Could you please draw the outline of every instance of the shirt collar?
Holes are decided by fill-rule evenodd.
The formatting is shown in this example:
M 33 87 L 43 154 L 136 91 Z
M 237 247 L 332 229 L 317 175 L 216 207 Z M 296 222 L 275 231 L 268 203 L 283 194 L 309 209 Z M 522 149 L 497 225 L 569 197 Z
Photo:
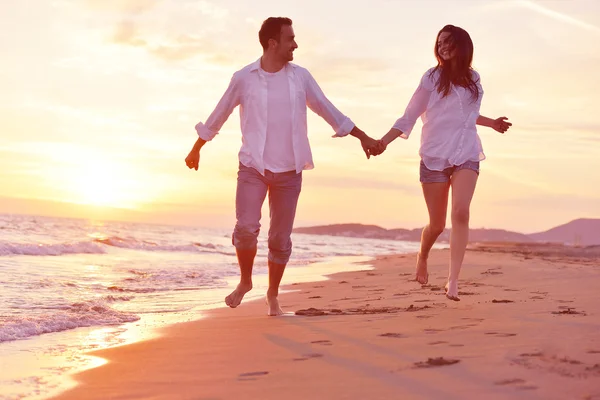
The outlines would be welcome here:
M 250 68 L 250 72 L 256 71 L 260 70 L 261 62 L 261 58 L 260 58 L 255 61 L 255 62 L 251 64 Z M 291 67 L 295 68 L 297 66 L 296 65 L 290 62 L 284 66 L 285 69 L 289 71 L 290 66 Z

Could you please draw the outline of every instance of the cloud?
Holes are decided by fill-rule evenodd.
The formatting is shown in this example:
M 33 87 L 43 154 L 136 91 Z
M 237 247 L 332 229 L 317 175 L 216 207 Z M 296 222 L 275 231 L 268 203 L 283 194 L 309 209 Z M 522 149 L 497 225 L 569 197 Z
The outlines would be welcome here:
M 188 10 L 198 11 L 204 15 L 209 16 L 215 19 L 222 19 L 230 15 L 229 10 L 225 8 L 221 7 L 209 2 L 203 0 L 199 0 L 185 4 L 184 8 Z
M 133 20 L 127 20 L 121 22 L 117 27 L 112 38 L 113 43 L 142 48 L 158 58 L 169 61 L 179 61 L 189 59 L 199 55 L 205 55 L 211 63 L 222 65 L 228 65 L 233 62 L 233 58 L 229 56 L 219 52 L 213 41 L 203 36 L 196 35 L 182 34 L 173 37 L 157 39 L 144 38 L 139 31 L 138 26 Z
M 545 7 L 538 3 L 530 0 L 521 0 L 517 2 L 518 6 L 531 10 L 537 13 L 548 17 L 561 22 L 584 29 L 595 33 L 600 34 L 600 27 L 594 25 L 581 20 L 564 13 L 559 12 L 555 10 Z
M 166 8 L 164 12 L 176 13 L 165 18 L 181 21 L 178 25 L 167 30 L 153 26 L 153 19 L 131 15 L 116 23 L 111 39 L 111 43 L 139 48 L 162 60 L 171 61 L 177 61 L 186 60 L 198 56 L 203 56 L 205 61 L 219 65 L 229 65 L 233 63 L 234 56 L 226 53 L 227 45 L 227 39 L 221 29 L 221 20 L 229 15 L 229 10 L 205 1 L 196 1 L 192 2 L 182 2 L 181 6 Z M 198 23 L 202 24 L 202 30 L 196 27 Z
M 131 14 L 140 14 L 153 8 L 158 4 L 160 0 L 84 0 L 84 5 L 92 9 L 102 11 L 123 12 Z

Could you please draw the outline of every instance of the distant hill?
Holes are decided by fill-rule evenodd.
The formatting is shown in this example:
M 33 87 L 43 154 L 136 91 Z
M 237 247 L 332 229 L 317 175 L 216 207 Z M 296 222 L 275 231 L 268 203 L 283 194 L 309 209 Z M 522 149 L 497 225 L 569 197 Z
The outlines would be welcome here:
M 470 242 L 552 242 L 585 246 L 594 245 L 600 245 L 600 219 L 579 219 L 546 231 L 529 235 L 517 232 L 497 229 L 471 229 L 469 238 Z M 331 225 L 295 228 L 294 233 L 351 237 L 412 241 L 420 241 L 421 228 L 411 230 L 398 228 L 389 230 L 375 225 L 351 224 L 335 224 Z M 445 242 L 449 240 L 450 229 L 446 229 L 437 241 Z
M 554 242 L 575 245 L 587 246 L 592 245 L 600 245 L 600 219 L 577 219 L 563 225 L 558 226 L 543 232 L 527 235 L 535 241 L 542 242 Z

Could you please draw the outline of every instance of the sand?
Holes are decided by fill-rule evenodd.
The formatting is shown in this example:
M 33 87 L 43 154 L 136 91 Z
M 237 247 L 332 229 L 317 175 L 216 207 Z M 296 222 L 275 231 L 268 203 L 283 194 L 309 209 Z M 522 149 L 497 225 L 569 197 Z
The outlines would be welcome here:
M 292 315 L 267 318 L 263 301 L 246 302 L 236 309 L 220 309 L 209 312 L 203 320 L 170 326 L 162 331 L 159 338 L 93 353 L 108 360 L 106 365 L 76 375 L 79 386 L 58 396 L 60 400 L 76 399 L 434 399 L 600 399 L 600 248 L 575 249 L 558 246 L 514 245 L 504 243 L 484 245 L 468 250 L 461 275 L 460 302 L 447 301 L 443 291 L 449 255 L 448 250 L 436 250 L 430 255 L 430 284 L 422 286 L 413 281 L 415 254 L 382 257 L 373 262 L 374 269 L 333 275 L 329 281 L 288 286 L 295 291 L 281 295 L 282 307 Z

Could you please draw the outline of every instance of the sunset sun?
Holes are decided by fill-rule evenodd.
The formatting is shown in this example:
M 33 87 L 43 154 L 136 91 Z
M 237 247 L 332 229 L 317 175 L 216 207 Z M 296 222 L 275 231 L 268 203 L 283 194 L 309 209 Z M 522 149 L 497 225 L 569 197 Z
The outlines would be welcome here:
M 135 189 L 132 184 L 131 173 L 125 167 L 107 163 L 93 163 L 82 166 L 75 177 L 73 188 L 75 192 L 74 196 L 77 202 L 90 205 L 114 207 L 119 208 L 135 208 L 139 200 L 135 195 Z

